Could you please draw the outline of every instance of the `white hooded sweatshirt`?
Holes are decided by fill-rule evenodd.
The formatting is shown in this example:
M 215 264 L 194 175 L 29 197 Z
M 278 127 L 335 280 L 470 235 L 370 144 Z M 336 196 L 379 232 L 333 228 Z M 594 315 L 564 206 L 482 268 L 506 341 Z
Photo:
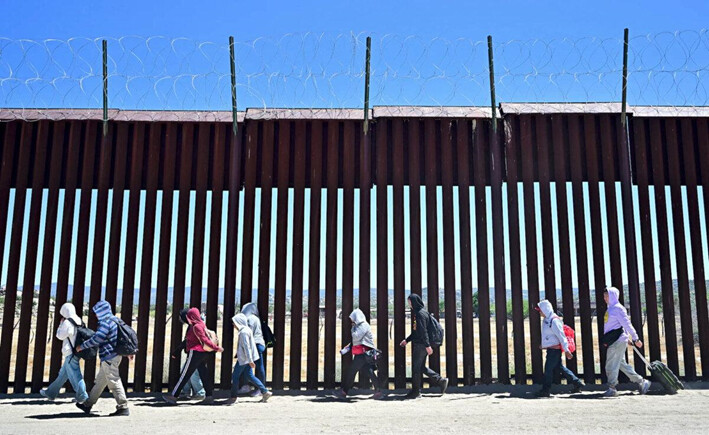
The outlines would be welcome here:
M 242 366 L 254 362 L 260 358 L 253 335 L 252 331 L 248 325 L 247 317 L 243 313 L 239 313 L 232 318 L 233 323 L 238 327 L 238 339 L 236 356 L 238 361 L 238 364 Z
M 71 322 L 65 319 L 71 319 L 78 325 L 82 325 L 82 320 L 76 313 L 74 305 L 70 303 L 64 303 L 60 309 L 60 314 L 64 319 L 57 330 L 56 337 L 61 340 L 63 340 L 62 351 L 62 355 L 65 357 L 72 355 L 75 341 L 76 332 L 77 332 L 75 327 Z
M 563 323 L 560 317 L 556 315 L 550 302 L 546 299 L 539 302 L 538 306 L 545 316 L 542 323 L 542 348 L 561 348 L 566 352 L 570 351 L 567 339 L 563 329 Z

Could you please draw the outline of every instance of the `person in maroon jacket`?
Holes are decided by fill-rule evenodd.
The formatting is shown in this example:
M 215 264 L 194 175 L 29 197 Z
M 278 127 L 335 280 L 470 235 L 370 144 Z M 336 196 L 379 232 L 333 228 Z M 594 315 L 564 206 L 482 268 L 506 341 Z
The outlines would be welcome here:
M 209 404 L 213 403 L 213 378 L 209 375 L 207 367 L 207 361 L 212 351 L 206 350 L 204 345 L 219 352 L 223 351 L 223 348 L 213 342 L 208 336 L 206 326 L 197 308 L 190 308 L 187 313 L 186 317 L 188 322 L 191 326 L 188 330 L 185 337 L 186 345 L 186 349 L 188 353 L 187 359 L 177 383 L 172 390 L 170 394 L 164 394 L 162 399 L 171 404 L 176 404 L 177 398 L 185 385 L 189 380 L 195 370 L 198 370 L 204 385 L 206 396 L 204 400 L 198 403 L 205 404 Z

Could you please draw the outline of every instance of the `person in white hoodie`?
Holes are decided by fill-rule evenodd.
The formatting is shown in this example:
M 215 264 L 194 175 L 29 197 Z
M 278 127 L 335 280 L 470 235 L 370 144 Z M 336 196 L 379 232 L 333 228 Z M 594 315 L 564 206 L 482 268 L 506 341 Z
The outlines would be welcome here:
M 349 315 L 352 322 L 351 334 L 352 340 L 350 349 L 354 358 L 345 377 L 342 382 L 342 388 L 334 393 L 339 398 L 346 399 L 348 394 L 354 383 L 355 377 L 358 372 L 368 375 L 375 389 L 375 394 L 371 397 L 376 400 L 384 398 L 384 394 L 381 390 L 379 380 L 375 372 L 376 367 L 367 356 L 367 352 L 376 349 L 373 339 L 371 328 L 367 321 L 364 313 L 360 309 L 356 309 Z
M 541 348 L 547 351 L 546 357 L 544 379 L 542 389 L 537 393 L 537 397 L 550 397 L 550 389 L 555 375 L 559 370 L 570 384 L 574 384 L 573 393 L 579 392 L 584 385 L 582 381 L 569 369 L 562 364 L 561 352 L 563 351 L 567 359 L 571 360 L 574 356 L 570 350 L 568 341 L 563 328 L 563 323 L 560 317 L 555 314 L 552 304 L 546 299 L 539 302 L 535 308 L 543 318 L 541 334 L 542 338 Z
M 248 325 L 252 331 L 258 352 L 259 357 L 255 364 L 255 375 L 264 385 L 266 381 L 264 358 L 266 350 L 266 343 L 263 334 L 257 304 L 250 302 L 243 305 L 241 312 L 247 317 Z M 239 394 L 246 394 L 250 392 L 253 397 L 261 396 L 261 392 L 257 389 L 252 392 L 246 380 L 242 375 L 241 381 L 242 387 L 239 391 Z
M 232 377 L 231 396 L 227 403 L 229 405 L 236 403 L 238 392 L 238 384 L 242 373 L 245 374 L 247 380 L 257 387 L 261 393 L 261 402 L 265 402 L 270 398 L 272 394 L 254 374 L 253 370 L 256 366 L 255 362 L 259 359 L 259 355 L 251 328 L 249 327 L 247 318 L 243 313 L 239 313 L 232 318 L 233 326 L 238 332 L 237 350 L 236 355 L 237 360 L 234 367 Z
M 68 379 L 75 392 L 76 403 L 83 404 L 88 398 L 85 382 L 81 370 L 79 362 L 80 358 L 74 354 L 74 349 L 76 340 L 77 326 L 83 325 L 83 322 L 76 312 L 74 305 L 70 303 L 64 303 L 60 309 L 62 319 L 56 333 L 56 338 L 62 341 L 62 354 L 64 358 L 64 362 L 55 380 L 50 384 L 48 388 L 40 391 L 40 394 L 50 400 L 55 400 L 61 389 Z

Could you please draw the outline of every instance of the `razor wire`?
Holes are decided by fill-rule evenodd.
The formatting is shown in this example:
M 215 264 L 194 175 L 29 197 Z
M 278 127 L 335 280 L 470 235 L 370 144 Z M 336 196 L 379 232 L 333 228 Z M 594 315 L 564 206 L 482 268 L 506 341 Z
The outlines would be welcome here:
M 389 115 L 413 116 L 450 113 L 450 108 L 489 107 L 490 95 L 487 42 L 483 40 L 430 38 L 411 35 L 351 33 L 336 34 L 322 33 L 298 33 L 234 42 L 238 110 L 259 109 L 270 116 L 284 112 L 273 109 L 327 110 L 329 116 L 362 116 L 355 111 L 364 107 L 364 64 L 367 35 L 372 37 L 370 107 L 383 107 Z M 181 38 L 128 36 L 108 39 L 108 96 L 111 120 L 122 111 L 143 111 L 147 119 L 229 120 L 231 107 L 229 48 L 226 37 L 220 42 Z M 623 39 L 619 38 L 574 38 L 517 40 L 494 42 L 495 82 L 498 103 L 578 103 L 621 102 Z M 35 40 L 0 38 L 0 108 L 4 118 L 36 119 L 64 117 L 100 119 L 103 87 L 101 38 L 83 38 Z M 629 40 L 628 101 L 629 106 L 672 107 L 692 111 L 709 105 L 709 33 L 706 29 L 635 36 Z

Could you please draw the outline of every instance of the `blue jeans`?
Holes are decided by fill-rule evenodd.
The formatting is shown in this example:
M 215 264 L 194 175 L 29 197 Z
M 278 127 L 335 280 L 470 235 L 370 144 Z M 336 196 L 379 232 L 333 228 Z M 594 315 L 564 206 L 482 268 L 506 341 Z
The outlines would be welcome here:
M 79 358 L 73 355 L 69 355 L 65 359 L 64 363 L 61 368 L 56 379 L 52 382 L 46 390 L 46 395 L 48 398 L 55 399 L 58 395 L 60 390 L 68 379 L 76 393 L 76 400 L 79 404 L 85 402 L 89 397 L 87 393 L 85 384 L 79 363 Z
M 553 382 L 554 376 L 557 370 L 560 370 L 562 374 L 570 383 L 577 384 L 580 382 L 577 376 L 570 370 L 562 364 L 562 357 L 563 353 L 561 349 L 547 349 L 543 387 L 543 390 L 549 391 Z
M 237 397 L 238 393 L 238 381 L 243 373 L 246 377 L 247 381 L 251 383 L 255 386 L 260 390 L 262 394 L 268 392 L 268 390 L 264 385 L 254 374 L 252 369 L 249 364 L 241 365 L 240 366 L 238 362 L 235 364 L 232 376 L 231 397 Z
M 264 363 L 264 355 L 266 351 L 266 347 L 260 344 L 256 344 L 259 355 L 259 360 L 255 361 L 256 369 L 256 376 L 261 382 L 264 386 L 266 382 L 266 375 Z
M 205 390 L 198 371 L 195 371 L 190 378 L 183 388 L 182 393 L 187 396 L 205 396 Z

